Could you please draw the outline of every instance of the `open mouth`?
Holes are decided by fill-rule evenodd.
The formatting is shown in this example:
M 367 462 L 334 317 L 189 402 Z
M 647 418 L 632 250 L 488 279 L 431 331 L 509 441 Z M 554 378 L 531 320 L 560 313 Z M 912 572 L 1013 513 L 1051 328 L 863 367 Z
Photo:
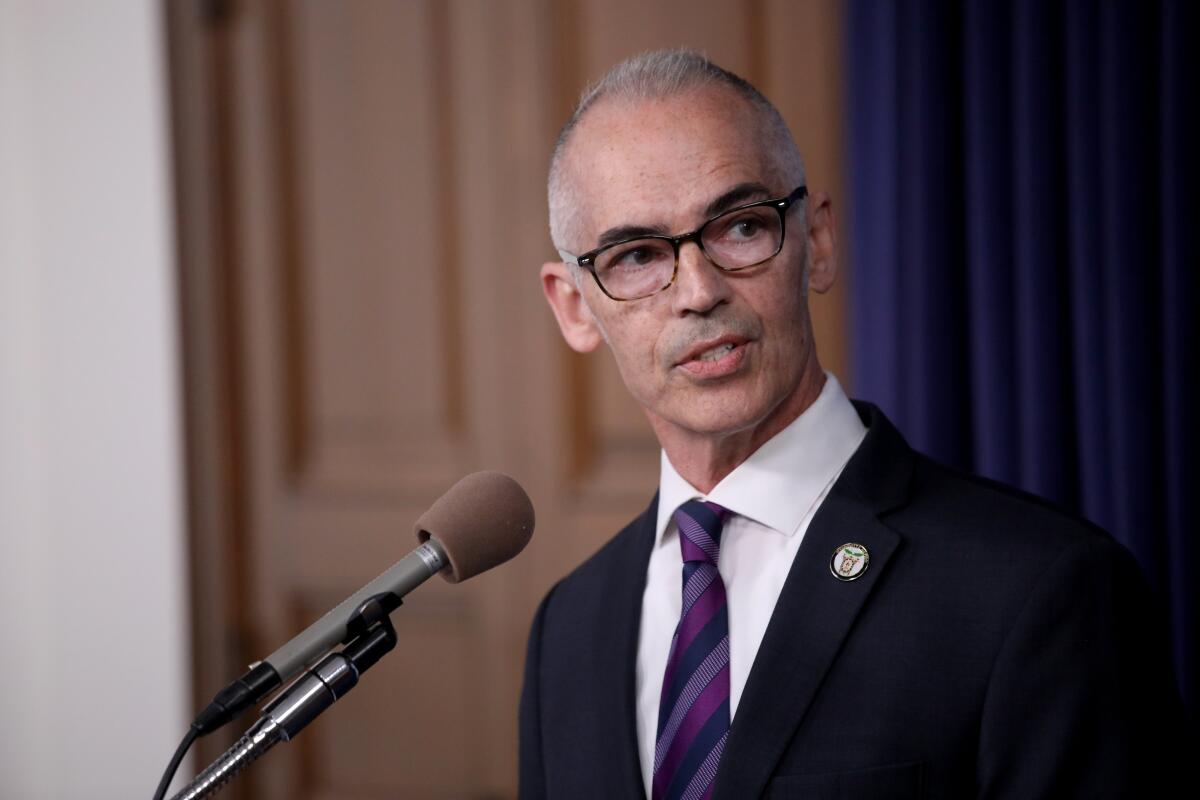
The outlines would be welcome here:
M 694 377 L 704 379 L 719 378 L 735 373 L 742 365 L 745 359 L 747 340 L 730 336 L 721 338 L 714 342 L 699 345 L 685 356 L 677 366 Z
M 734 350 L 736 346 L 733 342 L 727 342 L 706 350 L 693 358 L 694 361 L 709 362 L 717 361 Z

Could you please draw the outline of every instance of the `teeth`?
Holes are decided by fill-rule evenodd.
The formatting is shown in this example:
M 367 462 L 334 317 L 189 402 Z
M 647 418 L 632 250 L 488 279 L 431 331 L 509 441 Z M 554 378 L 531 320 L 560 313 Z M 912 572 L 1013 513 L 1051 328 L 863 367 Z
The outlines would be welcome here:
M 706 351 L 699 356 L 697 360 L 702 361 L 713 361 L 719 359 L 733 350 L 735 346 L 731 343 L 727 343 Z

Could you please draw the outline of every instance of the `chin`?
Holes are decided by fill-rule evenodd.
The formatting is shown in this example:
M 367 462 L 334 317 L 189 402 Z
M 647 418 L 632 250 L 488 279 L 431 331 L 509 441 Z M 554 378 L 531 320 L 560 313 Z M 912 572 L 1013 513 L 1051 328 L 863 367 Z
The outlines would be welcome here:
M 718 403 L 705 408 L 692 408 L 683 410 L 674 424 L 693 433 L 712 436 L 735 434 L 756 427 L 763 422 L 768 415 L 765 404 L 744 402 Z

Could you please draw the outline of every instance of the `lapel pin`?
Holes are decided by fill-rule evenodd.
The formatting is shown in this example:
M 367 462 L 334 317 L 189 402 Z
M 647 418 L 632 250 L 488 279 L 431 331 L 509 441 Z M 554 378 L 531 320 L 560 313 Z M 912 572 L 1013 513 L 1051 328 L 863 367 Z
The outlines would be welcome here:
M 835 578 L 844 581 L 851 581 L 856 579 L 864 573 L 869 563 L 869 552 L 863 545 L 856 543 L 846 543 L 836 548 L 830 563 L 830 569 Z

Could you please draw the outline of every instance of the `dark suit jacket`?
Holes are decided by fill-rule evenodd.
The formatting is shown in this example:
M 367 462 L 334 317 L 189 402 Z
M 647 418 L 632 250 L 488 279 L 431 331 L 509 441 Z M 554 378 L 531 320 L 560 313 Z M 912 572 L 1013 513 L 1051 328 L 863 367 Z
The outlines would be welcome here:
M 812 520 L 786 581 L 736 711 L 714 788 L 717 800 L 752 798 L 1148 797 L 1172 774 L 1184 771 L 1182 710 L 1167 656 L 1162 621 L 1134 559 L 1105 533 L 1015 489 L 951 471 L 912 451 L 883 414 L 871 404 L 855 402 L 869 433 Z M 537 612 L 530 636 L 520 717 L 521 798 L 642 798 L 636 739 L 634 676 L 641 599 L 656 515 L 654 504 L 548 594 Z M 870 567 L 853 583 L 834 579 L 829 564 L 835 548 L 850 541 L 869 548 Z

